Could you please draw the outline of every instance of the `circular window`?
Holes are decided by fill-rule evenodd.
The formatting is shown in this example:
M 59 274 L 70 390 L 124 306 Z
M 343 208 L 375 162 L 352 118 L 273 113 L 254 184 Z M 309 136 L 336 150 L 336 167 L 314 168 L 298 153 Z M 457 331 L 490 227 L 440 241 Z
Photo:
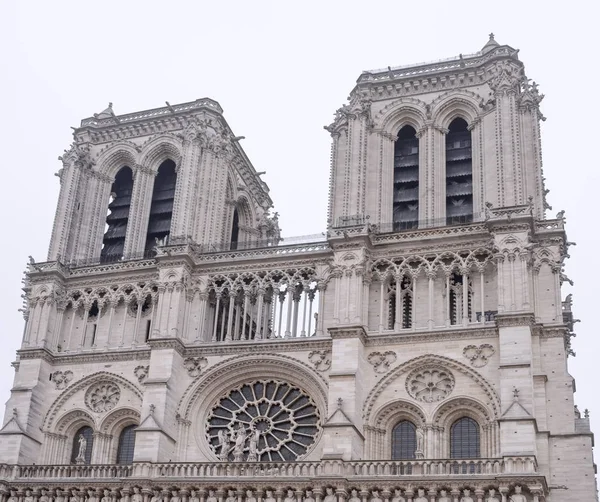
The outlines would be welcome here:
M 232 390 L 216 404 L 209 414 L 206 429 L 207 439 L 216 455 L 222 460 L 237 461 L 292 461 L 305 454 L 314 443 L 320 429 L 318 410 L 313 400 L 303 391 L 284 382 L 271 380 L 244 384 Z

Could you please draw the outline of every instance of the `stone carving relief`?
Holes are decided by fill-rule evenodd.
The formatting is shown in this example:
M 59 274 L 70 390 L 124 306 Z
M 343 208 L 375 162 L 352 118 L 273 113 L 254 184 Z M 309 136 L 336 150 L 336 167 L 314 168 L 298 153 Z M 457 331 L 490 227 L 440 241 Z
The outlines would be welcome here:
M 199 377 L 203 368 L 208 365 L 208 360 L 204 357 L 189 357 L 184 360 L 184 366 L 187 371 L 189 376 L 193 378 Z
M 232 390 L 214 406 L 208 417 L 206 428 L 206 437 L 211 447 L 221 461 L 293 461 L 304 455 L 314 443 L 320 431 L 320 419 L 319 412 L 312 398 L 303 391 L 283 381 L 267 380 L 244 384 Z
M 86 393 L 85 398 L 85 403 L 93 412 L 102 413 L 112 410 L 118 404 L 121 394 L 121 390 L 117 384 L 110 382 L 105 382 L 91 386 Z
M 469 345 L 465 347 L 463 351 L 463 355 L 469 360 L 472 366 L 477 367 L 481 367 L 485 366 L 488 362 L 489 358 L 496 352 L 493 346 L 489 344 L 483 344 L 478 346 L 473 345 Z
M 453 390 L 455 383 L 454 377 L 450 371 L 440 368 L 427 368 L 415 370 L 409 374 L 406 380 L 406 390 L 410 396 L 419 401 L 430 403 L 440 401 L 447 397 Z
M 386 351 L 384 352 L 374 352 L 370 353 L 367 359 L 370 364 L 373 365 L 375 373 L 385 373 L 389 370 L 391 365 L 396 361 L 397 357 L 395 351 Z
M 139 383 L 143 383 L 147 377 L 148 375 L 149 370 L 149 366 L 139 365 L 134 370 L 134 374 L 137 379 Z
M 68 384 L 72 381 L 73 377 L 73 372 L 69 370 L 65 371 L 56 371 L 51 374 L 53 381 L 57 390 L 60 390 L 66 388 Z
M 308 355 L 309 360 L 314 366 L 317 371 L 327 371 L 331 366 L 331 361 L 329 353 L 324 350 L 320 351 L 311 351 Z

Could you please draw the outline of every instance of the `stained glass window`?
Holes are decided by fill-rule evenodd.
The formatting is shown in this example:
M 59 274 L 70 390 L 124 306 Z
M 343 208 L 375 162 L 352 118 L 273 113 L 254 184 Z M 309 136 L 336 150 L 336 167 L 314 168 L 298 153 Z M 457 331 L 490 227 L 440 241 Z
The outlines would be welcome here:
M 117 454 L 117 464 L 131 464 L 133 460 L 135 444 L 135 433 L 136 425 L 131 425 L 124 428 L 121 433 L 119 437 L 118 449 Z
M 463 417 L 454 422 L 451 427 L 451 458 L 476 458 L 480 457 L 480 434 L 478 422 L 468 417 Z
M 416 441 L 416 427 L 412 422 L 405 420 L 400 422 L 393 428 L 392 435 L 392 459 L 396 460 L 405 459 L 415 459 Z

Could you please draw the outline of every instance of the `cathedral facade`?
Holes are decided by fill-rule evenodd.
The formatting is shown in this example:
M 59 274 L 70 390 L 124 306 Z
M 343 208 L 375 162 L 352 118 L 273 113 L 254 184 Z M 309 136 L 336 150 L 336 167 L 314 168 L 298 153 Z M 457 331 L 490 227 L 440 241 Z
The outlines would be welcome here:
M 327 129 L 332 138 L 327 236 L 298 243 L 282 239 L 269 192 L 225 120 L 220 105 L 209 98 L 120 116 L 111 107 L 82 121 L 57 173 L 61 187 L 47 261 L 30 260 L 26 274 L 23 341 L 15 363 L 15 379 L 0 435 L 0 493 L 7 502 L 520 502 L 597 501 L 589 417 L 574 405 L 574 381 L 567 369 L 573 326 L 571 298 L 560 295 L 568 249 L 563 211 L 548 219 L 541 156 L 539 90 L 526 76 L 518 51 L 491 38 L 479 52 L 436 62 L 364 72 Z

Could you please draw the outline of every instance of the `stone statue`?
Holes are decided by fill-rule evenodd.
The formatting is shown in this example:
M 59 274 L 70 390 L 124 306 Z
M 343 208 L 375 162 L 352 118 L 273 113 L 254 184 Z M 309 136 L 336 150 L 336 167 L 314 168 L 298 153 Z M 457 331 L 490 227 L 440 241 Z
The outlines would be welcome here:
M 401 491 L 400 489 L 395 489 L 393 499 L 392 497 L 391 502 L 406 502 L 406 499 L 402 496 Z
M 32 495 L 32 491 L 28 489 L 27 489 L 25 493 L 25 498 L 24 496 L 23 502 L 33 502 L 34 500 L 33 496 Z
M 170 502 L 180 502 L 180 498 L 178 492 L 179 491 L 173 490 L 171 493 L 171 495 Z
M 111 498 L 109 490 L 106 490 L 106 488 L 103 492 L 103 497 L 101 498 L 101 502 L 112 502 L 112 498 Z
M 370 501 L 371 502 L 382 502 L 382 500 L 379 495 L 379 491 L 378 490 L 374 490 L 372 491 L 372 495 Z
M 416 440 L 417 446 L 416 451 L 422 453 L 424 452 L 424 444 L 425 436 L 424 431 L 422 427 L 417 427 L 416 430 Z
M 261 432 L 257 429 L 253 429 L 250 433 L 248 461 L 258 461 L 258 456 L 257 454 L 258 450 L 258 443 Z
M 305 498 L 304 496 L 303 502 L 315 502 L 315 499 L 314 499 L 312 490 L 307 489 L 305 493 Z
M 91 489 L 90 488 L 87 492 L 88 496 L 87 498 L 87 502 L 98 502 L 98 498 L 96 495 L 95 491 Z
M 197 493 L 195 490 L 191 490 L 190 493 L 190 495 L 188 499 L 188 502 L 199 502 L 199 498 L 197 497 Z
M 7 500 L 7 502 L 18 502 L 18 498 L 15 490 L 11 490 L 10 492 L 10 496 Z
M 237 498 L 235 493 L 234 490 L 229 489 L 227 493 L 227 498 L 226 496 L 225 502 L 237 502 Z
M 348 502 L 362 502 L 360 498 L 358 497 L 358 493 L 356 489 L 352 489 L 350 495 Z M 397 502 L 399 501 L 394 501 Z
M 247 436 L 246 431 L 242 423 L 240 423 L 237 430 L 235 431 L 235 435 L 234 442 L 235 442 L 233 450 L 234 456 L 234 461 L 238 462 L 243 461 L 244 448 Z
M 143 496 L 141 495 L 139 487 L 134 487 L 133 490 L 134 492 L 131 498 L 131 502 L 143 502 Z
M 150 502 L 162 502 L 162 497 L 159 491 L 155 489 L 153 492 Z
M 263 500 L 263 502 L 276 502 L 276 500 L 273 496 L 273 491 L 271 490 L 266 490 L 265 496 Z
M 288 489 L 286 493 L 286 497 L 284 498 L 284 502 L 296 502 L 296 497 L 294 496 L 294 492 L 290 489 Z
M 419 488 L 417 497 L 414 500 L 414 502 L 429 502 L 425 495 L 425 490 L 421 488 Z
M 38 500 L 38 502 L 52 502 L 52 497 L 48 495 L 48 490 L 44 489 L 41 489 L 41 494 Z
M 438 498 L 438 502 L 452 502 L 450 498 L 447 495 L 447 491 L 445 490 L 441 490 L 440 493 L 440 497 Z
M 496 498 L 496 490 L 492 488 L 492 489 L 489 490 L 489 495 L 487 499 L 486 498 L 486 502 L 500 502 L 500 500 L 497 496 Z
M 71 491 L 71 495 L 69 498 L 69 502 L 80 502 L 80 497 L 77 490 L 76 489 L 72 489 Z M 81 434 L 80 437 L 80 446 L 81 444 L 81 438 L 83 438 L 85 440 Z M 81 451 L 81 445 L 80 447 L 80 453 Z
M 75 460 L 76 463 L 80 464 L 85 463 L 85 456 L 87 449 L 87 441 L 83 434 L 80 434 L 78 438 L 79 447 L 78 454 Z
M 323 499 L 323 502 L 337 502 L 336 499 L 336 497 L 333 491 L 333 488 L 331 487 L 327 487 L 326 489 L 326 493 Z
M 56 489 L 56 494 L 54 502 L 65 502 L 65 498 L 62 493 L 61 489 Z
M 464 489 L 463 492 L 463 497 L 461 497 L 460 501 L 463 502 L 474 502 L 472 497 L 470 495 L 470 490 L 468 489 Z
M 517 485 L 513 494 L 509 497 L 510 502 L 525 502 L 527 501 L 526 497 L 522 494 L 522 490 L 521 486 Z
M 125 490 L 120 490 L 120 497 L 119 502 L 130 502 L 130 500 L 129 491 Z
M 218 430 L 218 456 L 220 460 L 224 461 L 228 460 L 229 448 L 229 440 L 227 432 L 224 430 Z
M 217 502 L 217 498 L 216 498 L 214 490 L 210 489 L 208 492 L 208 496 L 207 497 L 206 502 Z
M 247 490 L 246 493 L 246 501 L 244 502 L 257 502 L 257 500 L 254 494 L 253 490 Z

